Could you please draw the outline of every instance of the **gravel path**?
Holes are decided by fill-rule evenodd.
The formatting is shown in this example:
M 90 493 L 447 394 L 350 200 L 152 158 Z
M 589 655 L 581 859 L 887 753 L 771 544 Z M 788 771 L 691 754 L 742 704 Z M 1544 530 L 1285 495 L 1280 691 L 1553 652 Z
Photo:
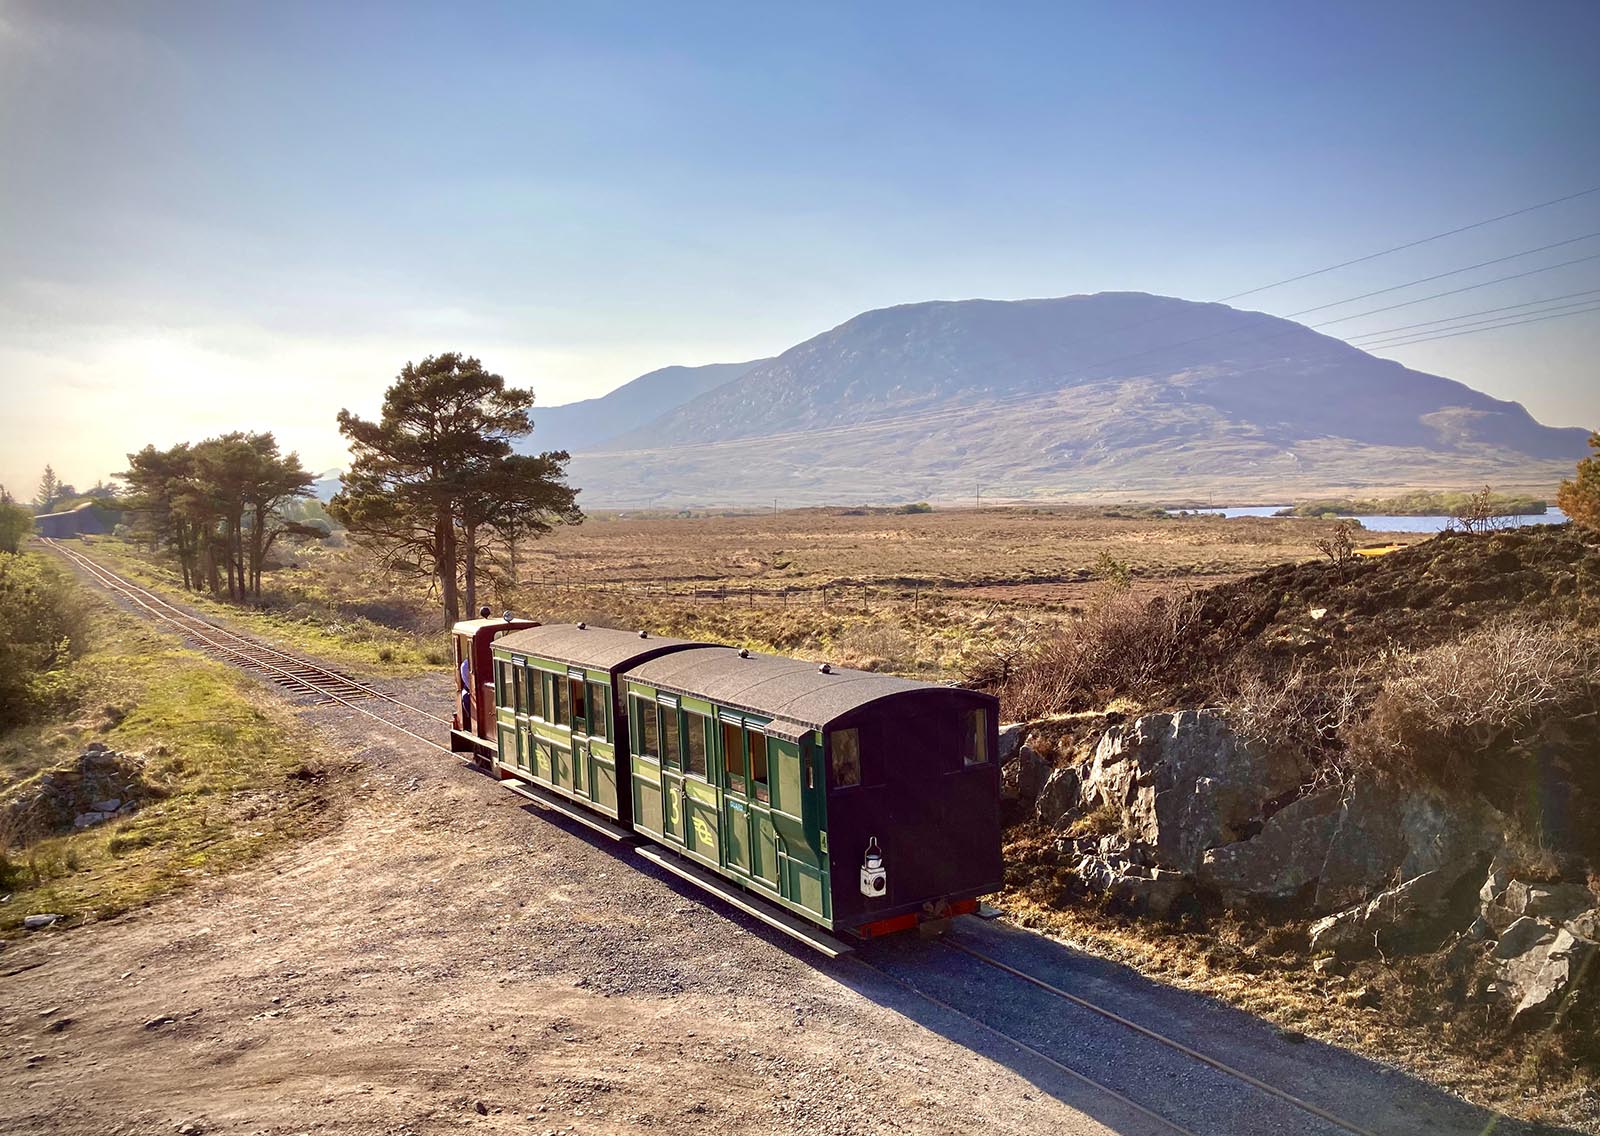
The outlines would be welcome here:
M 628 851 L 531 805 L 443 755 L 337 705 L 301 707 L 336 751 L 359 761 L 346 823 L 259 866 L 115 921 L 29 936 L 0 953 L 0 1130 L 11 1133 L 329 1132 L 394 1136 L 463 1130 L 529 1133 L 1115 1133 L 1131 1136 L 1171 1132 L 973 1023 L 968 1014 L 1106 1082 L 1203 1136 L 1336 1132 L 1231 1080 L 945 947 L 911 937 L 830 963 L 647 864 Z M 1256 1019 L 1024 933 L 967 919 L 958 934 L 985 951 L 1130 1014 L 1290 1089 L 1356 1107 L 1359 1121 L 1384 1134 L 1482 1132 L 1487 1117 L 1416 1081 L 1331 1047 L 1290 1042 Z M 452 686 L 444 674 L 381 686 L 415 705 L 449 706 Z M 959 1008 L 952 1015 L 873 970 L 874 966 Z

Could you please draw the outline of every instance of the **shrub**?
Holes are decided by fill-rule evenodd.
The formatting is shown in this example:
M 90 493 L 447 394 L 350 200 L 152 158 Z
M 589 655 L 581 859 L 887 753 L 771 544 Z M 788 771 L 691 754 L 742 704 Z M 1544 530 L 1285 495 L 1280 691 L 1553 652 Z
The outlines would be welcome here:
M 9 553 L 16 553 L 20 550 L 21 544 L 33 531 L 34 522 L 32 514 L 25 509 L 15 504 L 0 502 L 0 552 Z
M 1147 601 L 1113 586 L 1082 616 L 1059 631 L 1013 672 L 1001 692 L 1011 716 L 1028 717 L 1100 707 L 1117 697 L 1142 698 L 1171 677 L 1183 659 L 1190 631 L 1196 620 L 1199 605 L 1195 593 L 1179 593 Z
M 61 670 L 82 647 L 84 615 L 80 599 L 71 581 L 58 569 L 33 556 L 0 552 L 0 728 L 8 728 L 28 719 L 45 698 L 64 693 Z
M 1498 781 L 1517 782 L 1530 751 L 1544 738 L 1592 710 L 1597 691 L 1596 660 L 1591 646 L 1564 627 L 1520 620 L 1482 627 L 1448 643 L 1396 655 L 1368 714 L 1349 731 L 1352 758 L 1376 771 L 1403 781 L 1421 781 L 1441 787 L 1488 789 Z
M 1561 484 L 1558 494 L 1558 505 L 1572 521 L 1589 529 L 1600 530 L 1600 432 L 1594 432 L 1588 442 L 1596 452 L 1578 463 L 1574 479 Z

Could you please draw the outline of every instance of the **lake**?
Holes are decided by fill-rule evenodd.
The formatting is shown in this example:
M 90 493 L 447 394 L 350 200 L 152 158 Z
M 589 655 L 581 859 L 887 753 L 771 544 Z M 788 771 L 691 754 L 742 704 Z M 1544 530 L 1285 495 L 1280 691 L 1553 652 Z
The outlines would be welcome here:
M 1348 518 L 1360 522 L 1365 529 L 1380 532 L 1434 533 L 1442 531 L 1455 519 L 1447 516 L 1358 515 Z M 1288 506 L 1284 505 L 1229 507 L 1194 509 L 1187 512 L 1219 515 L 1226 517 L 1270 517 Z M 1505 527 L 1563 523 L 1568 519 L 1560 509 L 1552 506 L 1546 514 L 1507 517 L 1500 520 Z

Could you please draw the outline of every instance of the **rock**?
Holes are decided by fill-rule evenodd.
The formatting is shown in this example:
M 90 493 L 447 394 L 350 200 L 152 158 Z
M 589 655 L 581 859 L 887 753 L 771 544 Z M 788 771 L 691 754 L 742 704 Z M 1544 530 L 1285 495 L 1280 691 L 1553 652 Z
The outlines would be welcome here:
M 74 827 L 79 829 L 92 826 L 101 823 L 108 818 L 108 814 L 98 811 L 91 811 L 77 815 L 74 819 Z
M 1390 953 L 1437 945 L 1442 936 L 1466 924 L 1473 915 L 1473 890 L 1470 883 L 1484 867 L 1482 859 L 1472 859 L 1419 875 L 1363 904 L 1319 920 L 1310 926 L 1310 949 L 1313 954 L 1328 952 L 1347 957 L 1373 952 L 1376 948 Z
M 1558 1008 L 1585 976 L 1600 947 L 1595 942 L 1575 936 L 1568 930 L 1531 916 L 1524 916 L 1509 927 L 1491 953 L 1497 961 L 1498 985 L 1515 1003 L 1511 1012 L 1512 1025 L 1524 1026 L 1537 1023 Z
M 489 1110 L 485 1102 L 481 1101 L 475 1102 L 474 1109 L 475 1112 L 480 1115 L 487 1115 Z
M 1156 868 L 1147 874 L 1130 872 L 1114 880 L 1109 893 L 1132 911 L 1159 917 L 1168 915 L 1176 901 L 1192 890 L 1192 881 L 1182 872 Z
M 107 814 L 111 814 L 117 812 L 123 803 L 120 798 L 109 798 L 109 799 L 93 802 L 91 806 L 92 811 Z
M 1582 918 L 1585 912 L 1594 909 L 1594 895 L 1585 887 L 1573 884 L 1531 884 L 1514 878 L 1508 869 L 1502 868 L 1490 873 L 1479 893 L 1481 915 L 1498 934 L 1525 917 L 1532 916 L 1544 918 L 1556 923 Z
M 1205 850 L 1196 879 L 1204 886 L 1218 891 L 1227 906 L 1241 906 L 1255 901 L 1291 899 L 1319 880 L 1325 866 L 1332 837 L 1340 819 L 1341 799 L 1337 789 L 1326 789 L 1296 800 L 1269 818 L 1260 832 L 1250 839 Z
M 1297 760 L 1248 745 L 1232 731 L 1223 717 L 1212 710 L 1143 715 L 1132 723 L 1105 732 L 1083 779 L 1084 802 L 1114 806 L 1122 813 L 1124 829 L 1134 841 L 1148 847 L 1156 864 L 1192 873 L 1197 870 L 1206 849 L 1241 839 L 1266 802 L 1300 785 L 1305 772 Z
M 32 931 L 48 928 L 62 919 L 62 915 L 49 913 L 27 915 L 22 922 L 25 929 Z
M 175 1022 L 175 1018 L 169 1015 L 161 1015 L 145 1022 L 143 1028 L 147 1030 L 153 1030 Z
M 1039 823 L 1050 826 L 1056 826 L 1067 816 L 1079 808 L 1081 800 L 1080 778 L 1077 770 L 1069 767 L 1050 770 L 1038 788 L 1035 812 Z M 1017 764 L 1020 769 L 1031 760 L 1023 754 L 1031 754 L 1029 747 L 1024 746 L 1020 752 Z M 1035 758 L 1043 767 L 1043 758 Z
M 1014 722 L 1000 725 L 998 733 L 998 751 L 999 763 L 1003 768 L 1018 754 L 1026 735 L 1028 724 L 1023 722 Z
M 1600 908 L 1591 908 L 1562 923 L 1565 928 L 1577 937 L 1594 941 L 1600 941 Z M 0 942 L 0 949 L 5 945 Z

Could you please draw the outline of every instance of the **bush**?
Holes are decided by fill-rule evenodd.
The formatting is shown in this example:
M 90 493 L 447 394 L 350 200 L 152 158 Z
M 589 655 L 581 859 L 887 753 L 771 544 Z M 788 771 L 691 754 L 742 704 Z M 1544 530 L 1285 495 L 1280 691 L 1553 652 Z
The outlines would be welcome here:
M 1589 438 L 1589 444 L 1596 454 L 1579 461 L 1574 480 L 1562 482 L 1558 494 L 1558 505 L 1573 522 L 1590 529 L 1600 530 L 1600 432 L 1596 432 Z
M 1400 781 L 1428 783 L 1442 788 L 1492 791 L 1497 783 L 1517 784 L 1540 743 L 1566 731 L 1574 719 L 1587 718 L 1600 691 L 1593 647 L 1564 627 L 1520 620 L 1477 628 L 1461 638 L 1422 650 L 1397 654 L 1367 716 L 1352 727 L 1349 742 L 1353 760 Z
M 8 728 L 29 719 L 43 701 L 64 692 L 62 669 L 82 647 L 84 615 L 74 584 L 59 570 L 34 556 L 0 552 L 0 728 Z
M 1183 660 L 1188 637 L 1198 614 L 1198 599 L 1192 592 L 1145 600 L 1115 586 L 1076 621 L 1066 626 L 1012 673 L 1000 690 L 1010 716 L 1028 718 L 1054 713 L 1097 708 L 1118 697 L 1142 699 L 1172 677 Z
M 0 553 L 16 553 L 20 550 L 21 544 L 33 531 L 34 522 L 32 514 L 22 507 L 7 503 L 0 503 Z

